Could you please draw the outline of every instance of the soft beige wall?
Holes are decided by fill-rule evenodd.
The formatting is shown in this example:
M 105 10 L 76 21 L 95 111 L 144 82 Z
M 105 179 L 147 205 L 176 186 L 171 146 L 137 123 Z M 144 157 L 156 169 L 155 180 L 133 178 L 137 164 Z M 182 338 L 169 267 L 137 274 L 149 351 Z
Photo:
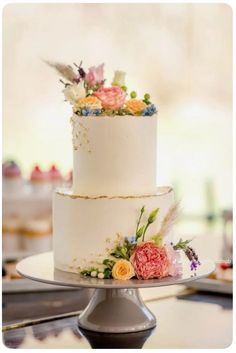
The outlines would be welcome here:
M 113 69 L 121 69 L 127 71 L 127 86 L 142 94 L 148 90 L 159 107 L 159 183 L 167 183 L 181 180 L 184 188 L 188 194 L 194 189 L 200 190 L 204 178 L 213 178 L 223 206 L 231 203 L 231 188 L 232 62 L 232 11 L 228 5 L 220 4 L 25 4 L 12 4 L 5 7 L 3 13 L 3 63 L 4 113 L 3 117 L 4 149 L 4 156 L 16 158 L 20 163 L 26 175 L 34 164 L 39 163 L 46 168 L 53 161 L 66 171 L 72 166 L 71 139 L 69 122 L 70 108 L 64 101 L 57 75 L 42 62 L 41 58 L 71 63 L 83 59 L 85 66 L 106 62 L 106 76 L 111 80 Z

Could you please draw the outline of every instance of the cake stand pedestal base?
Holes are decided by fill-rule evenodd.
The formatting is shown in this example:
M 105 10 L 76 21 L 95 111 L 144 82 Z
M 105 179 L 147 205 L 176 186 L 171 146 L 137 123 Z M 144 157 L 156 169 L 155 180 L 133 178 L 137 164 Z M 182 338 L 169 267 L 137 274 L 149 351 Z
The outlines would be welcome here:
M 106 333 L 121 333 L 136 332 L 150 329 L 156 326 L 156 321 L 155 317 L 146 306 L 140 297 L 138 289 L 119 289 L 116 288 L 112 289 L 96 289 L 88 305 L 79 317 L 78 322 L 79 327 L 87 330 Z
M 152 279 L 146 280 L 132 279 L 125 281 L 110 279 L 101 279 L 81 276 L 77 273 L 65 272 L 54 268 L 53 253 L 49 252 L 36 255 L 26 258 L 18 263 L 16 269 L 21 275 L 33 280 L 51 284 L 81 288 L 94 288 L 95 290 L 90 302 L 78 319 L 78 324 L 80 328 L 89 331 L 94 338 L 95 336 L 94 332 L 100 333 L 125 335 L 125 333 L 139 332 L 148 333 L 156 324 L 155 316 L 151 313 L 142 300 L 139 295 L 138 288 L 143 288 L 167 286 L 171 285 L 182 284 L 205 277 L 215 270 L 215 264 L 211 261 L 201 261 L 201 264 L 194 275 L 190 268 L 189 263 L 182 263 L 182 274 L 175 277 L 167 277 L 160 279 Z

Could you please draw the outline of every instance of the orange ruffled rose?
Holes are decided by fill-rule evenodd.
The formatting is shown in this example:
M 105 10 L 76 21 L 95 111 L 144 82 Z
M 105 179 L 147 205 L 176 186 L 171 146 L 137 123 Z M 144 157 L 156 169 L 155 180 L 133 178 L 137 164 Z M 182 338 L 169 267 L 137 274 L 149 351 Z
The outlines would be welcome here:
M 81 98 L 75 103 L 74 107 L 74 111 L 77 111 L 79 109 L 85 108 L 85 107 L 93 109 L 101 109 L 102 107 L 101 101 L 96 97 L 94 96 L 86 96 L 88 97 Z
M 122 259 L 116 262 L 112 269 L 112 276 L 114 279 L 123 280 L 127 280 L 132 278 L 135 274 L 134 269 L 132 265 L 128 260 Z
M 140 114 L 144 109 L 145 109 L 146 105 L 142 100 L 132 99 L 131 99 L 126 102 L 126 110 L 130 113 L 134 115 Z

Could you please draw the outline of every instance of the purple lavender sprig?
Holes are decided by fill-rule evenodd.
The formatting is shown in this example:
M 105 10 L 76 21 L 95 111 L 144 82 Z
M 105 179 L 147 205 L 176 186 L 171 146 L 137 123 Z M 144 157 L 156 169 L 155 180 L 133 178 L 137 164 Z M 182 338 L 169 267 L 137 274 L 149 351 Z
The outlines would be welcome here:
M 173 246 L 174 250 L 182 250 L 190 261 L 190 267 L 191 271 L 196 271 L 196 270 L 201 263 L 200 262 L 197 254 L 193 248 L 188 245 L 192 240 L 188 240 L 184 241 L 180 238 L 180 239 L 177 244 L 176 244 Z
M 185 254 L 188 258 L 190 262 L 190 265 L 191 271 L 195 271 L 200 264 L 200 260 L 199 262 L 198 256 L 193 248 L 192 248 L 188 246 L 187 247 L 185 251 Z

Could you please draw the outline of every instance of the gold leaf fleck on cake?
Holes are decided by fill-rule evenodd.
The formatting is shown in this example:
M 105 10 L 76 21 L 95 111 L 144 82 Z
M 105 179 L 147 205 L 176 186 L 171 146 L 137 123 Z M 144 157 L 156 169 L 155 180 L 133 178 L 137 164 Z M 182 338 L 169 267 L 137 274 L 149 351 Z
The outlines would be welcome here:
M 155 194 L 135 195 L 123 196 L 119 195 L 113 196 L 102 195 L 96 196 L 91 196 L 85 195 L 85 196 L 73 194 L 67 190 L 63 191 L 63 189 L 59 190 L 56 191 L 56 193 L 62 196 L 69 197 L 72 199 L 92 199 L 90 200 L 98 199 L 128 199 L 151 198 L 165 195 L 173 191 L 174 190 L 170 187 L 161 187 L 157 188 L 157 193 Z
M 74 115 L 71 119 L 72 125 L 72 142 L 74 150 L 82 149 L 84 146 L 84 145 L 88 146 L 90 142 L 89 143 L 88 133 L 89 129 L 85 127 L 78 117 L 79 116 Z M 87 151 L 87 149 L 84 150 Z

